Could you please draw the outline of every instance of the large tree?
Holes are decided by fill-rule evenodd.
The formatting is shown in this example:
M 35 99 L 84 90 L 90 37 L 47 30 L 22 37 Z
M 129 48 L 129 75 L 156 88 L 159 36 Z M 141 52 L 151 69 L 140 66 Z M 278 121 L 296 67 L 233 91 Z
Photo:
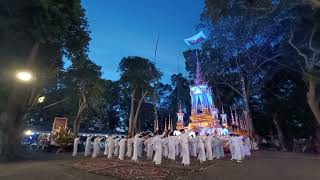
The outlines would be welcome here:
M 298 62 L 299 66 L 296 68 L 304 74 L 304 78 L 308 88 L 308 92 L 306 94 L 306 98 L 310 108 L 313 112 L 314 116 L 320 126 L 320 113 L 319 100 L 317 92 L 318 86 L 319 86 L 320 62 L 320 9 L 313 9 L 307 6 L 304 6 L 297 9 L 297 14 L 300 16 L 296 18 L 296 26 L 292 27 L 288 40 L 289 45 L 290 45 L 297 56 L 295 58 Z
M 256 123 L 257 130 L 259 130 L 259 134 L 268 134 L 272 131 L 276 132 L 280 141 L 284 148 L 285 144 L 287 146 L 291 144 L 294 139 L 307 138 L 315 132 L 315 127 L 316 122 L 312 118 L 312 113 L 308 106 L 304 96 L 300 95 L 307 93 L 307 88 L 304 83 L 301 77 L 303 75 L 287 69 L 275 74 L 272 78 L 265 82 L 265 85 L 261 95 L 262 99 L 263 107 L 262 112 L 264 113 L 264 117 L 260 119 Z M 267 128 L 273 126 L 273 129 Z
M 94 103 L 95 98 L 101 98 L 97 96 L 103 95 L 101 86 L 100 81 L 101 72 L 100 69 L 102 68 L 91 61 L 85 58 L 81 58 L 74 62 L 67 70 L 65 77 L 65 85 L 67 94 L 66 95 L 68 101 L 73 110 L 71 114 L 73 119 L 73 133 L 77 136 L 80 129 L 80 123 L 83 117 L 83 114 L 88 107 L 90 103 Z M 90 100 L 93 98 L 94 100 Z
M 258 95 L 263 87 L 264 83 L 275 74 L 285 67 L 280 63 L 290 65 L 284 56 L 291 52 L 282 43 L 287 41 L 290 30 L 298 26 L 299 19 L 301 19 L 301 10 L 307 14 L 313 14 L 317 10 L 312 10 L 308 1 L 289 1 L 285 0 L 275 1 L 268 0 L 254 1 L 248 0 L 232 1 L 234 0 L 218 1 L 206 0 L 204 10 L 201 17 L 202 21 L 201 27 L 205 27 L 209 30 L 210 34 L 208 42 L 203 47 L 203 52 L 201 58 L 208 59 L 210 62 L 203 67 L 211 69 L 207 72 L 219 72 L 217 73 L 211 73 L 215 82 L 215 85 L 222 84 L 234 90 L 238 95 L 242 97 L 246 111 L 250 113 L 250 102 L 252 97 Z M 309 11 L 305 9 L 309 7 Z
M 135 134 L 137 127 L 137 121 L 140 109 L 145 97 L 152 91 L 152 84 L 156 82 L 160 79 L 162 74 L 150 60 L 141 57 L 133 56 L 129 56 L 131 57 L 126 57 L 122 59 L 119 65 L 119 70 L 121 74 L 120 82 L 122 83 L 124 88 L 128 88 L 130 91 L 130 97 L 131 101 L 130 105 L 129 124 L 128 134 L 131 135 Z
M 31 2 L 18 0 L 12 0 L 10 1 L 0 1 L 0 20 L 1 18 L 0 34 L 1 44 L 0 42 L 1 73 L 2 75 L 0 88 L 2 92 L 1 101 L 4 105 L 1 106 L 0 123 L 0 141 L 2 145 L 0 147 L 0 154 L 1 158 L 7 158 L 14 157 L 19 149 L 21 129 L 21 125 L 25 118 L 25 114 L 33 105 L 40 89 L 46 83 L 46 79 L 49 75 L 56 74 L 61 67 L 63 54 L 70 59 L 86 53 L 89 40 L 88 26 L 80 0 L 67 1 L 45 0 L 36 0 Z M 26 70 L 32 71 L 35 77 L 33 82 L 27 83 L 18 82 L 14 78 L 15 71 Z

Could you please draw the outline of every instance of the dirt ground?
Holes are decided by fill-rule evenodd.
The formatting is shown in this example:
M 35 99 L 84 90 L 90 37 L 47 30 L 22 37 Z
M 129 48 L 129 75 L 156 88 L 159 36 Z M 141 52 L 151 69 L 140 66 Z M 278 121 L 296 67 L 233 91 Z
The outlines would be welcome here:
M 313 180 L 320 179 L 320 155 L 297 154 L 293 153 L 269 152 L 255 152 L 253 156 L 249 159 L 247 159 L 241 163 L 235 163 L 226 158 L 222 160 L 215 160 L 200 170 L 193 173 L 178 174 L 179 176 L 163 178 L 166 179 L 180 179 L 189 180 L 199 179 L 204 180 L 208 179 L 221 180 L 300 180 Z M 101 161 L 108 163 L 108 161 L 103 157 L 94 161 L 89 158 L 84 158 L 81 156 L 74 158 L 69 154 L 60 155 L 48 154 L 40 154 L 33 160 L 5 163 L 0 164 L 0 180 L 95 180 L 118 179 L 120 178 L 94 173 L 81 169 L 75 168 L 74 165 L 81 162 L 101 163 Z M 194 168 L 198 168 L 197 163 L 199 162 L 192 162 L 193 166 L 189 167 L 190 169 Z M 165 161 L 161 168 L 167 168 L 170 164 Z M 135 164 L 130 164 L 126 170 L 130 171 L 130 167 L 134 168 Z M 150 162 L 141 162 L 146 164 L 146 167 L 152 166 Z M 134 179 L 138 177 L 130 177 L 130 179 Z M 177 162 L 176 167 L 180 166 Z

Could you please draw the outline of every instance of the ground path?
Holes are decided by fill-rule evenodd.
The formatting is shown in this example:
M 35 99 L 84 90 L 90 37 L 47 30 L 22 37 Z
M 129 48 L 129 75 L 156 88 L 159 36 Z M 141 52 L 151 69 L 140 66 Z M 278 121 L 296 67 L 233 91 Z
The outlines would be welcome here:
M 103 157 L 96 159 L 85 158 L 80 156 L 76 158 L 72 158 L 69 154 L 63 155 L 45 155 L 46 158 L 39 156 L 37 160 L 33 160 L 21 162 L 14 162 L 0 164 L 0 180 L 20 180 L 24 179 L 33 180 L 107 180 L 120 179 L 133 179 L 139 177 L 149 179 L 183 179 L 189 180 L 198 179 L 205 180 L 205 179 L 224 180 L 299 180 L 303 179 L 308 180 L 313 180 L 320 179 L 320 156 L 314 155 L 290 153 L 270 152 L 256 152 L 252 158 L 244 161 L 243 163 L 234 163 L 227 159 L 206 163 L 201 165 L 197 162 L 193 162 L 191 166 L 185 168 L 174 162 L 167 161 L 161 166 L 154 166 L 152 163 L 144 161 L 135 164 L 129 161 L 107 160 Z

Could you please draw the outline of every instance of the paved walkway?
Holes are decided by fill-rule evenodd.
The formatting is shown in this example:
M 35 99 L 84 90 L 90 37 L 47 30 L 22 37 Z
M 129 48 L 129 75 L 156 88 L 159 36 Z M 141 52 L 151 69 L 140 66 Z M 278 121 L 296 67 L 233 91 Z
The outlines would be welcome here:
M 230 161 L 218 161 L 216 165 L 205 171 L 183 178 L 185 180 L 201 179 L 228 180 L 313 180 L 320 179 L 320 156 L 289 153 L 269 152 L 257 152 L 252 158 L 245 161 L 241 163 L 234 163 Z
M 232 162 L 228 159 L 216 161 L 202 171 L 180 178 L 174 177 L 174 179 L 184 179 L 189 180 L 199 179 L 204 180 L 208 179 L 221 180 L 303 180 L 315 180 L 320 179 L 320 156 L 290 153 L 268 152 L 256 152 L 254 156 L 250 159 L 246 160 L 242 163 L 238 163 Z M 72 167 L 73 164 L 77 164 L 79 161 L 87 160 L 82 157 L 73 159 L 68 155 L 58 155 L 48 160 L 42 160 L 18 162 L 0 164 L 0 180 L 95 180 L 118 179 L 113 177 L 100 175 Z M 92 159 L 86 159 L 89 161 Z

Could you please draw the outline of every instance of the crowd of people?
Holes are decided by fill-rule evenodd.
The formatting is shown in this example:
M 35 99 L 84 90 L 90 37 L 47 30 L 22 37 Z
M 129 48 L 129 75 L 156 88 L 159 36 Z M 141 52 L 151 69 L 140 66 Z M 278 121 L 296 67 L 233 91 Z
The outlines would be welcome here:
M 231 153 L 231 160 L 238 162 L 242 162 L 246 157 L 251 155 L 250 148 L 251 150 L 251 140 L 249 136 L 245 136 L 233 134 L 222 136 L 206 134 L 201 136 L 197 133 L 191 135 L 189 130 L 181 129 L 179 135 L 174 134 L 174 131 L 164 131 L 162 134 L 158 133 L 153 134 L 151 133 L 138 133 L 134 136 L 126 138 L 126 137 L 111 136 L 107 137 L 96 137 L 90 136 L 86 139 L 84 156 L 91 156 L 95 158 L 102 154 L 100 146 L 101 140 L 105 141 L 103 154 L 109 158 L 117 158 L 121 160 L 128 158 L 133 161 L 137 161 L 145 155 L 148 160 L 152 160 L 157 165 L 162 163 L 162 158 L 166 158 L 173 161 L 182 159 L 181 164 L 185 166 L 190 166 L 190 157 L 196 157 L 201 163 L 215 159 L 225 158 L 225 150 Z M 74 143 L 73 156 L 78 155 L 78 146 L 80 139 L 75 137 Z M 91 142 L 94 137 L 93 144 Z

